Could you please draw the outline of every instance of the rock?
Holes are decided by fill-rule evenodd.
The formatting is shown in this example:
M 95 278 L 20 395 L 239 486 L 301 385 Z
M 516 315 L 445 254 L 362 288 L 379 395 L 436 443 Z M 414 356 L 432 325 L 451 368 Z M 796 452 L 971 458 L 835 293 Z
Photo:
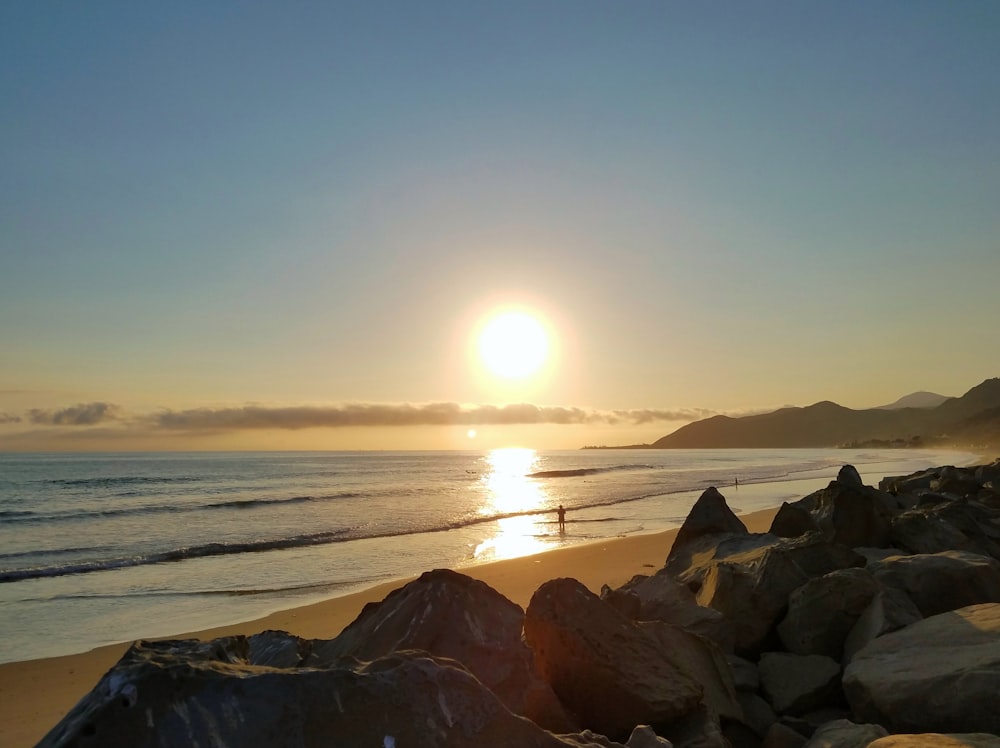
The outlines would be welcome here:
M 751 729 L 758 737 L 763 738 L 769 729 L 777 720 L 777 715 L 768 702 L 755 693 L 739 692 L 737 697 L 743 711 L 742 723 Z
M 852 480 L 846 483 L 836 479 L 825 488 L 806 497 L 793 505 L 808 511 L 828 541 L 852 548 L 860 546 L 873 547 L 883 547 L 889 543 L 891 517 L 896 505 L 894 498 L 873 488 L 864 486 Z
M 247 657 L 249 664 L 281 668 L 290 668 L 302 666 L 311 653 L 314 644 L 310 641 L 301 639 L 284 631 L 268 630 L 248 637 L 248 645 L 249 651 Z
M 947 551 L 941 553 L 891 557 L 868 566 L 876 581 L 885 586 L 901 590 L 906 593 L 924 617 L 978 603 L 1000 602 L 1000 562 L 992 558 L 961 551 Z
M 705 707 L 701 706 L 693 712 L 668 725 L 659 725 L 658 729 L 672 744 L 676 748 L 731 748 L 716 717 L 709 712 Z
M 704 688 L 673 661 L 674 654 L 666 651 L 643 629 L 603 602 L 575 579 L 556 579 L 545 583 L 534 594 L 525 613 L 524 636 L 534 651 L 538 670 L 564 704 L 578 716 L 584 726 L 615 739 L 626 736 L 636 724 L 656 724 L 673 722 L 694 711 L 702 702 Z
M 421 650 L 437 656 L 458 660 L 486 686 L 494 692 L 509 709 L 552 731 L 567 733 L 578 728 L 549 687 L 536 673 L 532 653 L 522 640 L 524 613 L 521 608 L 484 583 L 454 571 L 439 569 L 423 574 L 416 580 L 392 592 L 380 602 L 366 605 L 359 616 L 334 639 L 316 644 L 307 664 L 311 666 L 327 665 L 344 656 L 372 660 L 398 650 Z
M 872 741 L 889 734 L 882 726 L 875 724 L 857 724 L 846 719 L 839 719 L 827 723 L 819 727 L 804 748 L 866 748 Z
M 878 586 L 869 572 L 861 567 L 837 570 L 808 581 L 791 594 L 787 614 L 777 627 L 780 638 L 788 651 L 798 654 L 818 654 L 827 656 L 839 661 L 843 653 L 844 642 L 856 622 L 878 591 Z
M 922 490 L 929 490 L 932 481 L 936 480 L 939 475 L 940 468 L 929 468 L 906 476 L 888 476 L 881 479 L 878 486 L 880 490 L 894 494 L 914 494 Z
M 890 735 L 876 740 L 869 744 L 867 748 L 1000 748 L 1000 737 L 988 734 L 951 734 L 926 733 L 922 734 L 904 734 Z
M 842 661 L 843 665 L 851 661 L 854 655 L 874 639 L 882 635 L 905 627 L 922 619 L 922 615 L 904 591 L 891 588 L 884 588 L 879 591 L 859 617 L 844 643 Z
M 856 654 L 846 669 L 843 681 L 844 692 L 856 717 L 860 720 L 881 724 L 893 732 L 973 732 L 1000 733 L 1000 714 L 997 697 L 1000 692 L 1000 604 L 980 604 L 937 615 L 876 639 Z
M 585 744 L 560 738 L 507 710 L 495 695 L 455 661 L 433 658 L 421 653 L 401 652 L 367 663 L 346 660 L 329 668 L 275 668 L 247 664 L 248 644 L 244 636 L 211 641 L 138 642 L 38 745 L 45 747 L 79 745 L 128 746 L 136 748 L 167 746 L 234 746 L 265 745 L 276 748 L 346 745 L 502 746 L 518 745 L 551 748 Z
M 633 730 L 625 744 L 627 748 L 671 748 L 671 743 L 664 738 L 658 736 L 649 725 L 637 725 Z
M 820 530 L 811 513 L 799 506 L 784 501 L 772 521 L 769 532 L 774 535 L 787 538 L 798 537 L 807 533 Z
M 769 652 L 762 655 L 759 664 L 762 689 L 775 711 L 780 714 L 801 714 L 836 702 L 840 694 L 840 666 L 835 660 L 819 655 L 799 655 L 781 652 Z
M 728 506 L 724 497 L 715 487 L 709 487 L 699 498 L 689 512 L 677 535 L 666 560 L 665 569 L 686 568 L 689 564 L 691 552 L 703 539 L 723 535 L 748 535 L 748 530 Z
M 934 553 L 947 550 L 965 550 L 1000 559 L 1000 508 L 993 508 L 974 500 L 941 500 L 937 495 L 924 495 L 917 507 L 899 515 L 893 521 L 891 536 L 893 544 L 912 553 Z M 939 499 L 928 503 L 929 498 Z
M 663 621 L 708 638 L 726 651 L 731 651 L 733 644 L 731 628 L 722 613 L 697 603 L 695 596 L 688 588 L 665 573 L 661 572 L 651 576 L 635 577 L 613 593 L 636 597 L 639 602 L 639 610 L 634 619 L 645 621 Z
M 727 654 L 726 658 L 733 678 L 734 687 L 739 691 L 756 692 L 759 688 L 759 675 L 757 665 L 734 654 Z
M 640 622 L 639 626 L 669 658 L 672 663 L 702 686 L 704 690 L 702 702 L 714 717 L 725 719 L 739 719 L 742 715 L 742 710 L 737 700 L 732 674 L 726 658 L 721 649 L 709 640 L 664 622 Z
M 807 743 L 807 738 L 791 728 L 776 721 L 769 729 L 762 742 L 760 748 L 801 748 Z
M 602 586 L 600 596 L 601 600 L 624 615 L 631 620 L 638 620 L 641 614 L 642 602 L 637 594 L 624 588 L 612 589 L 608 584 Z
M 854 466 L 847 464 L 842 467 L 838 473 L 836 481 L 846 486 L 852 486 L 858 488 L 864 487 L 863 481 L 858 471 Z
M 691 567 L 681 573 L 680 580 L 697 589 L 696 598 L 700 604 L 711 607 L 723 614 L 731 627 L 736 654 L 754 656 L 763 648 L 774 626 L 785 610 L 791 593 L 810 579 L 841 568 L 864 565 L 864 559 L 847 548 L 826 542 L 816 532 L 799 538 L 783 539 L 771 535 L 747 536 L 743 538 L 723 537 L 714 548 L 703 548 Z

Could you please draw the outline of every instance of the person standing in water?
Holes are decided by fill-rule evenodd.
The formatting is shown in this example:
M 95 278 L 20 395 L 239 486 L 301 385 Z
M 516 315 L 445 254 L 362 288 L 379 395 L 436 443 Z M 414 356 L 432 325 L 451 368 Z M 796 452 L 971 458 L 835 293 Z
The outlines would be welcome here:
M 564 507 L 560 504 L 557 510 L 558 518 L 558 522 L 560 534 L 565 532 L 565 517 L 566 511 Z

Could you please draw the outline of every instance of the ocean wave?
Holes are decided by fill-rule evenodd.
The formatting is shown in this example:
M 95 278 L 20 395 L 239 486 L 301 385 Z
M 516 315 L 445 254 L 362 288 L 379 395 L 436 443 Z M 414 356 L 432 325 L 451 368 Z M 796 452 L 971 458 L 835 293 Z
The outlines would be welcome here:
M 321 496 L 298 496 L 283 498 L 268 498 L 240 499 L 218 502 L 187 503 L 181 504 L 160 504 L 115 508 L 107 508 L 88 510 L 72 510 L 48 512 L 20 511 L 0 512 L 0 517 L 12 523 L 22 522 L 41 523 L 120 517 L 125 516 L 183 513 L 188 512 L 248 509 L 278 505 L 283 506 L 308 503 L 333 501 L 358 497 L 360 495 L 351 491 Z
M 648 465 L 625 464 L 611 466 L 588 468 L 580 468 L 557 470 L 547 470 L 530 473 L 525 477 L 534 478 L 545 478 L 576 477 L 610 472 L 651 470 L 655 467 Z
M 68 487 L 87 487 L 100 488 L 127 485 L 173 484 L 205 482 L 205 477 L 192 476 L 155 477 L 151 476 L 112 476 L 108 477 L 62 479 L 49 479 L 42 482 L 46 484 Z

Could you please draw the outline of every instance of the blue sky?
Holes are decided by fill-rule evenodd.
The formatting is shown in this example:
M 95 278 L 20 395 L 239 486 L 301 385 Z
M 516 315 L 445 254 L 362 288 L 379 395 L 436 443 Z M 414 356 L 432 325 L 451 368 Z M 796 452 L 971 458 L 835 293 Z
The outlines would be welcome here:
M 521 403 L 599 413 L 655 410 L 682 418 L 638 422 L 627 417 L 478 429 L 480 440 L 573 447 L 583 443 L 652 440 L 701 412 L 742 412 L 831 399 L 850 407 L 876 406 L 919 388 L 957 395 L 1000 370 L 995 328 L 1000 317 L 1000 7 L 992 3 L 608 3 L 61 3 L 9 2 L 0 7 L 0 410 L 0 448 L 160 446 L 468 446 L 466 424 L 389 427 L 240 428 L 164 433 L 151 414 L 269 409 L 372 407 L 450 403 L 470 408 Z M 468 354 L 470 336 L 490 311 L 513 304 L 535 311 L 552 331 L 553 359 L 546 376 L 514 386 L 485 377 Z M 29 416 L 99 403 L 103 417 L 74 426 Z

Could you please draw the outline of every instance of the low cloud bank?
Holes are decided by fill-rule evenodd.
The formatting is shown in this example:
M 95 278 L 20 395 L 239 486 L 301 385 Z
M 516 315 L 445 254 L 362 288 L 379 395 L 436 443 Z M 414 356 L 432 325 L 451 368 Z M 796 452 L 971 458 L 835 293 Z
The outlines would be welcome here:
M 297 429 L 321 427 L 350 427 L 459 425 L 464 426 L 548 424 L 643 424 L 660 421 L 690 421 L 713 415 L 712 411 L 702 409 L 660 410 L 641 409 L 604 411 L 565 407 L 544 407 L 531 404 L 463 407 L 456 403 L 434 403 L 425 405 L 357 404 L 323 407 L 319 406 L 277 407 L 248 406 L 229 408 L 202 408 L 178 411 L 166 410 L 151 417 L 154 425 L 164 429 L 193 431 L 208 430 L 275 429 Z
M 102 402 L 93 402 L 73 406 L 58 410 L 31 409 L 27 414 L 28 419 L 32 424 L 43 425 L 90 426 L 109 421 L 119 420 L 119 408 L 113 404 Z
M 693 421 L 715 415 L 714 411 L 703 409 L 633 409 L 603 410 L 556 406 L 548 407 L 525 403 L 500 406 L 487 405 L 465 406 L 451 402 L 420 404 L 359 403 L 328 406 L 247 406 L 176 410 L 166 409 L 150 414 L 127 414 L 117 405 L 105 402 L 91 402 L 58 409 L 30 409 L 23 416 L 0 412 L 0 425 L 26 422 L 39 426 L 90 427 L 113 424 L 116 429 L 132 430 L 136 429 L 172 432 L 228 432 L 246 430 L 369 427 L 525 425 L 539 424 L 564 425 L 641 425 L 659 422 Z

